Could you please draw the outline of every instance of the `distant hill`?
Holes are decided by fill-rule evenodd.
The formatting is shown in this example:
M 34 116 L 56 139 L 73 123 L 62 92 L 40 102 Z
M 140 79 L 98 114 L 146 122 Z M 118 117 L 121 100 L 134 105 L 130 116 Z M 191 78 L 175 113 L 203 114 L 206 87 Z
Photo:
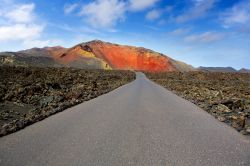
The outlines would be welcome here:
M 177 71 L 191 71 L 196 69 L 191 66 L 183 62 L 177 61 L 167 56 L 145 48 L 121 45 L 105 42 L 98 40 L 93 41 L 79 44 L 71 48 L 66 48 L 59 46 L 54 47 L 34 48 L 17 52 L 4 52 L 0 53 L 0 65 L 28 66 L 51 67 L 71 67 L 87 69 L 105 69 L 109 70 L 113 69 L 124 70 L 134 70 L 154 72 Z
M 239 72 L 244 73 L 250 73 L 250 69 L 247 69 L 243 68 L 239 70 Z
M 200 67 L 196 69 L 200 70 L 198 71 L 213 72 L 235 72 L 246 73 L 250 73 L 250 69 L 247 69 L 243 68 L 239 70 L 237 70 L 231 67 Z
M 200 67 L 197 69 L 201 71 L 212 72 L 237 72 L 237 70 L 231 67 Z
M 56 62 L 53 58 L 45 56 L 27 56 L 27 54 L 14 52 L 3 52 L 1 53 L 0 54 L 0 67 L 1 65 L 16 66 L 29 66 L 46 67 L 64 67 L 61 64 Z

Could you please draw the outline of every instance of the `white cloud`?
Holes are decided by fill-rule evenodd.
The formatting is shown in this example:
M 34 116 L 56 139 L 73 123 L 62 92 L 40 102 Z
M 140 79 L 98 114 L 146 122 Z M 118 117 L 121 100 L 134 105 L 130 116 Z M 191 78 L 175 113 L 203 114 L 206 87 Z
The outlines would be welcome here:
M 47 46 L 50 44 L 50 40 L 40 40 L 36 39 L 32 40 L 30 39 L 31 40 L 26 40 L 21 44 L 26 48 L 28 48 L 39 47 L 37 48 Z
M 44 27 L 43 25 L 37 24 L 35 23 L 34 18 L 36 18 L 36 16 L 34 12 L 35 6 L 36 5 L 32 3 L 28 4 L 14 4 L 16 3 L 11 4 L 8 1 L 8 7 L 4 7 L 4 3 L 0 8 L 0 12 L 1 10 L 0 17 L 2 21 L 2 25 L 0 25 L 0 41 L 4 42 L 21 40 L 22 41 L 31 39 L 38 38 L 43 31 Z
M 48 23 L 50 24 L 48 25 L 59 29 L 65 31 L 76 33 L 87 33 L 100 34 L 100 32 L 96 29 L 86 26 L 82 26 L 78 27 L 74 26 L 71 26 L 67 24 L 60 24 L 60 25 L 52 23 Z
M 224 36 L 218 33 L 212 32 L 205 32 L 201 34 L 190 35 L 184 38 L 184 41 L 189 42 L 194 42 L 201 43 L 199 42 L 205 43 L 217 41 L 222 39 Z
M 150 7 L 154 6 L 159 0 L 129 0 L 130 6 L 130 8 L 129 6 L 130 10 L 137 11 L 143 10 Z
M 145 27 L 155 31 L 159 31 L 160 29 L 154 26 L 146 25 L 145 26 Z
M 182 23 L 185 22 L 192 20 L 194 20 L 205 16 L 207 12 L 215 6 L 215 4 L 216 0 L 193 0 L 192 7 L 182 14 L 176 17 L 176 22 Z
M 32 2 L 31 4 L 27 4 L 16 6 L 11 10 L 9 11 L 4 11 L 6 12 L 2 15 L 5 17 L 10 21 L 12 22 L 21 23 L 27 23 L 32 22 L 35 16 L 33 12 L 33 11 L 35 7 L 35 6 Z
M 5 26 L 0 26 L 0 41 L 5 41 L 18 40 L 22 40 L 31 39 L 39 37 L 39 36 L 43 30 L 43 28 L 42 26 L 34 25 L 16 24 L 17 25 Z
M 15 1 L 13 0 L 0 0 L 0 6 L 4 5 L 2 6 L 6 5 L 11 4 Z
M 64 7 L 64 14 L 69 14 L 76 10 L 76 9 L 80 6 L 76 3 L 72 4 L 66 4 Z
M 0 27 L 0 43 L 10 45 L 13 43 L 19 44 L 17 45 L 21 46 L 19 47 L 27 45 L 24 43 L 32 43 L 35 45 L 39 45 L 46 44 L 48 43 L 41 40 L 40 39 L 45 27 L 45 24 L 38 23 L 39 18 L 36 15 L 34 9 L 35 11 L 35 4 L 33 3 L 26 3 L 28 4 L 21 3 L 17 3 L 13 0 L 0 0 L 1 4 L 0 5 L 0 18 L 1 22 Z
M 125 2 L 117 0 L 94 0 L 94 1 L 89 3 L 89 4 L 83 6 L 81 12 L 80 11 L 80 16 L 86 16 L 87 22 L 92 26 L 96 28 L 111 28 L 118 22 L 124 19 L 124 15 L 126 11 L 126 6 Z
M 155 20 L 161 17 L 162 13 L 162 10 L 157 9 L 159 10 L 155 9 L 150 11 L 149 11 L 146 16 L 146 19 L 153 21 L 151 20 Z
M 173 35 L 178 36 L 186 34 L 190 31 L 190 28 L 177 28 L 179 29 L 176 29 L 170 33 Z
M 207 1 L 208 0 L 192 0 L 195 6 L 198 6 L 203 3 Z
M 236 4 L 231 8 L 226 10 L 226 11 L 222 13 L 220 19 L 222 22 L 223 26 L 227 28 L 228 27 L 240 25 L 243 26 L 250 25 L 250 0 L 246 0 Z
M 141 11 L 154 6 L 159 0 L 94 0 L 90 2 L 85 4 L 81 9 L 79 16 L 82 16 L 84 21 L 93 27 L 99 29 L 112 30 L 115 25 L 119 22 L 124 21 L 126 12 L 136 12 Z M 151 20 L 159 18 L 161 15 L 163 10 L 157 10 L 155 9 L 148 13 L 146 16 L 147 19 Z M 71 12 L 71 8 L 70 8 L 68 12 L 69 13 Z M 71 7 L 73 8 L 76 6 Z
M 25 40 L 22 44 L 22 45 L 24 48 L 25 49 L 36 47 L 41 48 L 41 47 L 50 46 L 56 46 L 60 45 L 65 44 L 62 40 L 54 39 L 50 40 L 52 39 L 47 40 L 35 39 L 32 40 L 32 39 L 28 40 Z
M 173 8 L 173 6 L 166 6 L 165 9 L 166 12 L 172 12 Z
M 165 19 L 161 19 L 158 23 L 159 25 L 163 25 L 167 23 L 167 20 Z

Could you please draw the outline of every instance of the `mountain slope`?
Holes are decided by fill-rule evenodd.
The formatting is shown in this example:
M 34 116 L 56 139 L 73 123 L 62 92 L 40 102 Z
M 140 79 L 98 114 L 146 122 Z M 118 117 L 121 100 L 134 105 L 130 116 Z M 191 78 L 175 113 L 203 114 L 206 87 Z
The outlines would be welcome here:
M 172 59 L 171 58 L 171 62 L 175 67 L 178 71 L 183 72 L 189 71 L 193 71 L 198 70 L 194 68 L 194 67 L 183 62 Z
M 231 67 L 201 67 L 197 68 L 197 70 L 207 72 L 220 72 L 229 73 L 227 72 L 232 73 L 236 72 L 243 73 L 250 73 L 250 69 L 241 68 L 240 70 L 237 70 Z
M 247 69 L 243 68 L 239 70 L 239 72 L 244 73 L 250 73 L 250 69 Z
M 54 59 L 64 65 L 72 67 L 76 67 L 80 68 L 82 66 L 89 68 L 98 69 L 111 69 L 111 68 L 104 60 L 97 57 L 91 52 L 86 51 L 81 45 L 78 45 L 69 49 L 61 50 L 50 50 L 50 52 Z
M 123 46 L 104 42 L 100 41 L 91 41 L 93 42 L 84 43 L 80 44 L 81 48 L 88 52 L 92 53 L 97 57 L 104 60 L 105 61 L 114 69 L 131 70 L 154 71 L 176 71 L 176 69 L 171 63 L 169 58 L 160 54 L 144 48 L 140 48 L 128 46 Z
M 237 72 L 237 70 L 231 67 L 200 67 L 197 69 L 201 71 L 212 72 Z
M 53 64 L 52 66 L 59 66 L 80 68 L 95 69 L 101 69 L 134 70 L 154 72 L 179 71 L 189 71 L 195 69 L 191 66 L 186 64 L 172 59 L 164 55 L 145 48 L 120 45 L 110 43 L 97 40 L 93 41 L 79 44 L 71 48 L 65 48 L 58 46 L 54 47 L 36 48 L 20 51 L 15 53 L 2 53 L 2 56 L 9 57 L 10 54 L 12 59 L 18 57 L 24 57 L 28 59 L 46 59 L 49 61 L 42 61 L 38 63 L 27 63 L 25 60 L 23 64 L 28 66 L 32 65 L 33 66 L 44 66 L 48 65 L 49 67 Z M 0 64 L 6 64 L 5 60 L 1 60 Z M 12 64 L 15 65 L 15 61 L 14 60 Z M 20 63 L 23 62 L 21 58 Z
M 4 65 L 13 66 L 21 66 L 25 67 L 28 66 L 45 67 L 62 67 L 64 66 L 54 60 L 52 57 L 46 56 L 30 56 L 24 53 L 16 52 L 3 52 L 1 53 L 0 54 L 0 66 Z

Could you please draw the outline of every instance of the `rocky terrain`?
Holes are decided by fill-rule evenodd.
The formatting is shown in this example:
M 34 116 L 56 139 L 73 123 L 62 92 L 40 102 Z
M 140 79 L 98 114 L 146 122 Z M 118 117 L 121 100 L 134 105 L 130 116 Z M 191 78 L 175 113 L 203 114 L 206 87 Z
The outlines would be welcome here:
M 58 46 L 54 47 L 34 48 L 17 52 L 4 52 L 0 53 L 0 65 L 19 66 L 57 67 L 69 67 L 85 69 L 126 70 L 135 70 L 153 72 L 176 71 L 191 71 L 195 69 L 191 66 L 179 61 L 174 60 L 167 56 L 145 48 L 121 45 L 106 42 L 98 40 L 94 40 L 89 42 L 81 43 L 71 48 L 65 48 Z
M 192 102 L 200 107 L 212 115 L 220 121 L 225 123 L 233 127 L 238 131 L 245 135 L 250 135 L 250 74 L 244 73 L 225 73 L 193 72 L 172 72 L 166 73 L 147 73 L 148 77 L 157 83 L 170 90 L 171 90 L 178 95 Z
M 135 73 L 128 71 L 116 71 L 94 70 L 86 70 L 66 68 L 41 68 L 31 67 L 27 68 L 23 67 L 16 67 L 2 66 L 0 69 L 0 136 L 2 136 L 16 131 L 56 113 L 64 110 L 72 106 L 91 99 L 108 92 L 135 79 Z

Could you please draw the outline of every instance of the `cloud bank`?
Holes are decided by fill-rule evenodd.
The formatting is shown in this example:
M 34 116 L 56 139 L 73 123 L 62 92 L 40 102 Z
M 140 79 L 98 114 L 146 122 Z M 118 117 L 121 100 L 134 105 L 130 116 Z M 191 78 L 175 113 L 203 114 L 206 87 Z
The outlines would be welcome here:
M 87 20 L 85 21 L 90 25 L 95 28 L 107 28 L 109 29 L 113 27 L 119 22 L 124 21 L 126 12 L 138 12 L 149 8 L 154 6 L 159 0 L 131 0 L 127 1 L 119 0 L 93 0 L 93 1 L 87 4 L 83 5 L 81 11 L 79 15 L 83 17 L 83 20 Z M 148 12 L 147 18 L 150 20 L 155 19 L 160 16 L 160 12 L 155 10 L 154 10 L 149 13 Z

